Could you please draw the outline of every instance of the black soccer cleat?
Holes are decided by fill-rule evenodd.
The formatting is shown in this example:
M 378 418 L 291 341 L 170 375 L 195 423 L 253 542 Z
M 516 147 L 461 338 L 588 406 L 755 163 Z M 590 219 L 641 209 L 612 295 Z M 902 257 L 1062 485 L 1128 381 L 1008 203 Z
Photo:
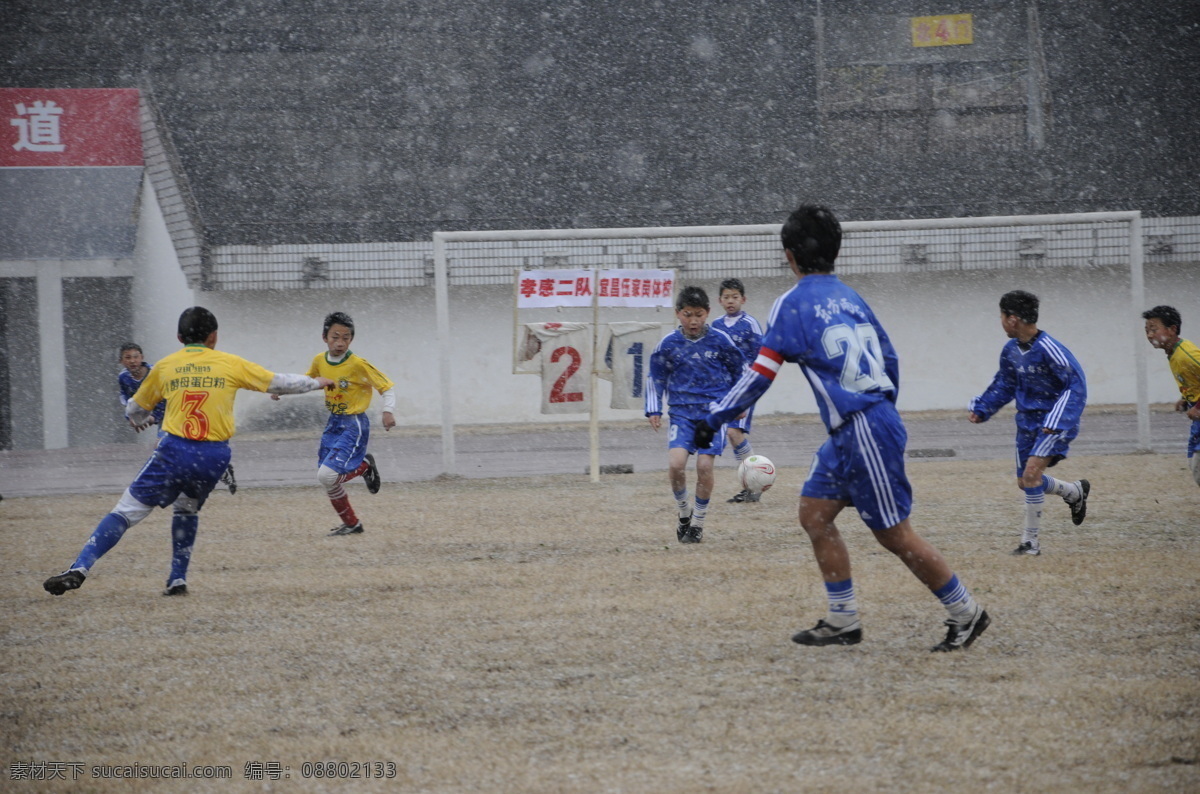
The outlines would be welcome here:
M 236 480 L 233 466 L 230 463 L 222 474 L 220 480 L 227 485 L 229 493 L 232 495 L 236 493 L 238 486 Z
M 1075 484 L 1080 488 L 1081 494 L 1080 499 L 1072 503 L 1068 503 L 1071 513 L 1073 524 L 1077 526 L 1082 524 L 1086 516 L 1087 508 L 1087 501 L 1090 490 L 1090 482 L 1086 479 L 1082 479 Z
M 188 587 L 185 581 L 181 579 L 177 579 L 168 584 L 162 593 L 163 596 L 184 596 L 188 595 Z
M 356 534 L 362 534 L 364 530 L 361 520 L 353 526 L 346 525 L 344 523 L 334 528 L 329 532 L 329 536 L 336 536 Z
M 1015 556 L 1040 556 L 1040 547 L 1028 541 L 1023 541 L 1017 548 L 1010 552 L 1010 555 Z
M 681 543 L 687 543 L 691 542 L 688 538 L 690 533 L 692 512 L 686 518 L 682 517 L 678 518 L 677 533 L 677 540 Z
M 381 484 L 381 480 L 377 466 L 373 455 L 367 453 L 364 459 L 368 466 L 367 471 L 364 473 L 363 478 L 368 490 L 372 494 L 376 494 L 380 490 Z
M 684 535 L 684 536 L 680 538 L 680 543 L 685 543 L 694 544 L 702 542 L 704 529 L 702 526 L 690 525 Z
M 809 646 L 844 645 L 858 644 L 862 639 L 862 633 L 861 622 L 857 620 L 845 627 L 839 628 L 830 625 L 822 619 L 811 629 L 800 632 L 792 636 L 792 641 L 798 644 Z
M 761 498 L 761 493 L 754 493 L 746 489 L 744 489 L 731 498 L 727 500 L 727 503 L 759 502 Z
M 947 620 L 948 631 L 945 640 L 929 649 L 933 652 L 950 652 L 968 647 L 990 626 L 990 618 L 983 608 L 979 607 L 971 620 L 964 624 L 957 623 L 952 620 Z
M 49 578 L 43 583 L 44 589 L 52 595 L 60 595 L 70 590 L 78 589 L 83 584 L 86 575 L 82 571 L 76 570 L 69 570 Z

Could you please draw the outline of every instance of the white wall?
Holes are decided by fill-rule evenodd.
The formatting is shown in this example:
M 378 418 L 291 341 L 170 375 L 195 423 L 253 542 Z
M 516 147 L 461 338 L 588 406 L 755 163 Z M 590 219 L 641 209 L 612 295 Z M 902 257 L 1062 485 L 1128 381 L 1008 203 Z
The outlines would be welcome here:
M 901 409 L 961 409 L 991 382 L 1005 338 L 1000 329 L 997 304 L 1000 294 L 1015 287 L 1033 291 L 1042 298 L 1041 327 L 1072 349 L 1087 373 L 1091 404 L 1134 403 L 1134 344 L 1147 344 L 1138 334 L 1143 323 L 1131 304 L 1127 274 L 1117 269 L 1044 272 L 1025 270 L 943 274 L 855 276 L 846 279 L 872 304 L 901 355 Z M 397 382 L 397 418 L 403 425 L 439 424 L 437 346 L 432 288 L 361 290 L 300 290 L 197 293 L 197 302 L 215 311 L 221 325 L 220 347 L 256 361 L 275 371 L 304 372 L 313 356 L 325 349 L 320 337 L 322 319 L 329 311 L 347 311 L 357 323 L 354 351 L 372 361 Z M 451 290 L 454 418 L 460 424 L 559 421 L 572 416 L 540 416 L 538 378 L 510 375 L 512 351 L 512 292 L 504 287 L 464 287 Z M 1171 302 L 1184 314 L 1185 331 L 1200 339 L 1200 271 L 1189 265 L 1147 265 L 1147 306 Z M 789 365 L 760 405 L 759 414 L 812 412 L 817 409 L 800 369 Z M 792 284 L 788 278 L 749 280 L 747 310 L 765 322 L 773 299 Z M 1178 398 L 1162 353 L 1150 350 L 1150 401 L 1168 403 Z M 239 401 L 239 417 L 268 416 L 279 404 L 247 395 Z M 639 412 L 603 410 L 603 418 L 637 419 Z M 694 281 L 715 296 L 717 281 Z M 650 313 L 628 319 L 670 319 Z M 601 383 L 602 400 L 607 400 L 607 384 Z
M 132 289 L 134 341 L 142 347 L 147 360 L 153 362 L 180 347 L 176 339 L 178 317 L 182 311 L 195 303 L 194 291 L 189 287 L 181 268 L 150 178 L 147 174 L 143 179 L 137 234 L 133 259 L 134 276 Z

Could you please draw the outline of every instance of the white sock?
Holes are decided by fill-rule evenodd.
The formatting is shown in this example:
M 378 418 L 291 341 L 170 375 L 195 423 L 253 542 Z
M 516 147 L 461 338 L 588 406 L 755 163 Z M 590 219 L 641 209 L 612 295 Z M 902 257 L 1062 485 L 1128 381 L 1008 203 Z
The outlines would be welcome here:
M 1022 543 L 1028 542 L 1036 549 L 1039 545 L 1038 539 L 1044 501 L 1044 492 L 1040 487 L 1035 489 L 1026 489 L 1024 530 L 1022 536 Z
M 1078 501 L 1082 496 L 1082 489 L 1074 482 L 1070 482 L 1058 480 L 1047 475 L 1044 475 L 1043 480 L 1044 487 L 1046 492 L 1061 497 L 1070 504 Z

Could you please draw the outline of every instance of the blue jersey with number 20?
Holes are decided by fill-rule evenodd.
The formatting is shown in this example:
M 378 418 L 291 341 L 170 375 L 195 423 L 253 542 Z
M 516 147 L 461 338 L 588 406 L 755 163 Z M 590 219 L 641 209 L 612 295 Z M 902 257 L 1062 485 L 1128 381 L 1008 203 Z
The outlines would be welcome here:
M 883 401 L 896 402 L 899 379 L 898 358 L 888 336 L 865 300 L 833 274 L 808 274 L 774 303 L 757 360 L 727 395 L 713 406 L 710 424 L 718 425 L 742 412 L 767 390 L 784 361 L 799 364 L 813 389 L 823 421 L 830 432 L 841 426 L 850 415 Z

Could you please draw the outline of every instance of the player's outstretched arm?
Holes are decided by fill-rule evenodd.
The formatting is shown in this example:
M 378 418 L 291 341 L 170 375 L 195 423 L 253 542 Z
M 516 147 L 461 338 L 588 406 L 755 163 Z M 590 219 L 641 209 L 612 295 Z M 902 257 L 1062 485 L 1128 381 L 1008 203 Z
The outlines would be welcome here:
M 299 374 L 275 373 L 270 384 L 266 390 L 269 394 L 298 394 L 326 388 L 333 386 L 333 381 L 323 377 L 311 377 Z

